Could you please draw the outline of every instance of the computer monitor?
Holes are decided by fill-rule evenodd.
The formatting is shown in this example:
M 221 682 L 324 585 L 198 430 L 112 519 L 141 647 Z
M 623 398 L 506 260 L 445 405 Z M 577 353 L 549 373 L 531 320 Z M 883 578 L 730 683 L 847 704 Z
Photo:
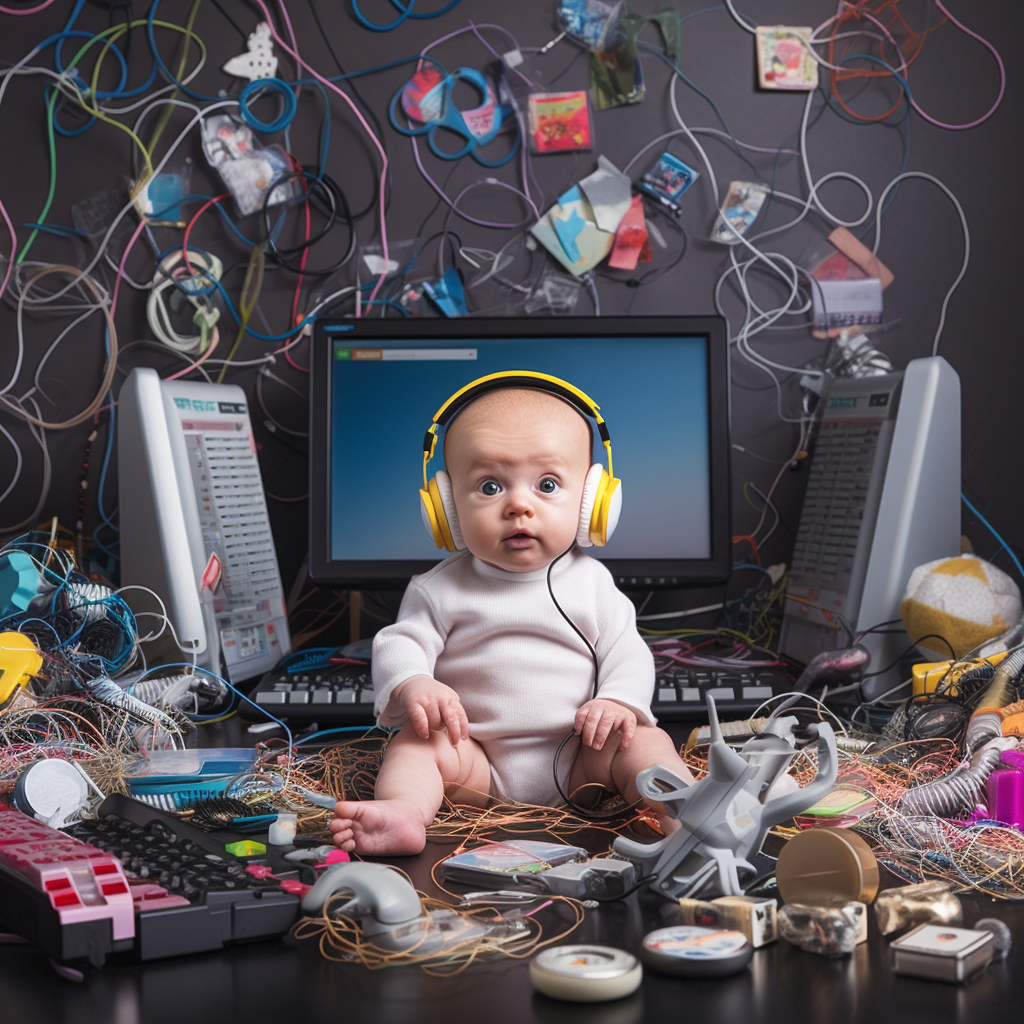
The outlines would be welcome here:
M 615 475 L 621 479 L 624 496 L 619 526 L 607 545 L 587 550 L 606 564 L 623 590 L 710 584 L 727 579 L 731 564 L 729 400 L 728 344 L 724 321 L 714 317 L 611 317 L 409 320 L 325 319 L 317 322 L 313 342 L 311 378 L 309 575 L 314 582 L 343 587 L 397 589 L 444 558 L 421 523 L 418 491 L 422 484 L 423 439 L 436 411 L 459 388 L 484 375 L 507 370 L 537 370 L 571 382 L 597 402 L 610 432 Z M 443 466 L 440 443 L 428 470 L 432 473 Z M 606 461 L 595 430 L 595 461 Z

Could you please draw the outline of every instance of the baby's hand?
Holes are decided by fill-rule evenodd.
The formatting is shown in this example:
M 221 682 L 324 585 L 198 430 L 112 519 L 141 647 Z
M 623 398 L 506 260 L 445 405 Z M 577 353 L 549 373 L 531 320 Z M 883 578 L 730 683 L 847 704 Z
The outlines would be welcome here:
M 432 732 L 445 729 L 453 746 L 469 737 L 468 718 L 457 694 L 453 689 L 427 675 L 419 675 L 409 678 L 398 685 L 392 693 L 389 703 L 395 702 L 403 709 L 416 734 L 427 740 Z
M 636 730 L 637 722 L 636 715 L 627 707 L 614 701 L 597 698 L 582 705 L 575 716 L 574 731 L 581 736 L 583 744 L 596 750 L 600 750 L 612 732 L 619 732 L 621 736 L 619 749 L 624 750 L 630 745 Z

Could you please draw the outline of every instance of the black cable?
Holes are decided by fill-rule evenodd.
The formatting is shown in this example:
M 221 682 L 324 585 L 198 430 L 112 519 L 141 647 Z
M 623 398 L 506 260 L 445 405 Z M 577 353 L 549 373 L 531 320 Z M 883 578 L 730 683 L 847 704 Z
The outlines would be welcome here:
M 577 548 L 575 540 L 571 546 L 555 558 L 548 566 L 546 576 L 547 587 L 552 601 L 557 611 L 583 643 L 586 647 L 592 659 L 594 667 L 593 699 L 597 697 L 599 688 L 600 666 L 596 650 L 588 639 L 562 608 L 556 597 L 551 584 L 551 574 L 556 563 Z M 558 777 L 558 764 L 562 751 L 567 743 L 576 735 L 574 731 L 570 731 L 559 745 L 554 755 L 552 768 L 555 787 L 563 802 L 580 816 L 596 820 L 606 820 L 621 816 L 623 812 L 619 810 L 599 814 L 574 802 L 563 790 Z
M 264 196 L 262 212 L 267 233 L 268 258 L 274 263 L 298 275 L 306 277 L 329 277 L 345 266 L 354 256 L 356 249 L 356 234 L 354 222 L 346 196 L 333 178 L 325 174 L 317 176 L 305 166 L 301 169 L 279 180 Z M 296 246 L 286 247 L 279 246 L 274 240 L 269 211 L 269 200 L 274 191 L 283 181 L 301 179 L 306 190 L 304 199 L 327 217 L 325 224 L 313 235 Z M 307 251 L 314 245 L 325 239 L 333 227 L 340 219 L 344 222 L 349 232 L 349 242 L 345 255 L 331 266 L 320 268 L 310 268 L 291 261 L 288 257 Z M 325 197 L 328 202 L 326 206 L 321 205 Z M 339 218 L 339 205 L 342 213 Z
M 218 0 L 211 0 L 212 4 L 231 25 L 239 35 L 246 44 L 248 40 L 248 34 L 240 26 L 224 9 Z
M 349 79 L 346 84 L 375 125 L 377 138 L 386 157 L 387 153 L 387 134 L 372 105 L 368 103 L 355 86 L 354 81 Z M 323 26 L 313 0 L 307 0 L 311 13 L 339 73 L 343 75 L 347 73 L 343 67 L 330 41 L 330 36 Z M 379 185 L 375 176 L 373 195 L 368 205 L 362 210 L 352 215 L 352 219 L 358 221 L 372 212 L 377 208 L 379 199 Z M 389 208 L 392 191 L 391 167 L 389 160 L 385 186 L 384 204 L 386 213 Z
M 909 654 L 910 654 L 921 641 L 929 639 L 935 639 L 939 640 L 949 648 L 953 660 L 957 660 L 957 656 L 950 642 L 942 635 L 933 633 L 929 633 L 919 638 L 906 647 L 889 665 L 882 669 L 869 673 L 865 673 L 863 679 L 871 678 L 885 673 L 893 668 Z
M 628 889 L 619 894 L 611 896 L 599 896 L 595 894 L 589 894 L 581 899 L 592 900 L 599 903 L 605 903 L 616 902 L 624 899 L 636 892 L 640 887 L 656 879 L 657 875 L 652 873 L 641 877 Z

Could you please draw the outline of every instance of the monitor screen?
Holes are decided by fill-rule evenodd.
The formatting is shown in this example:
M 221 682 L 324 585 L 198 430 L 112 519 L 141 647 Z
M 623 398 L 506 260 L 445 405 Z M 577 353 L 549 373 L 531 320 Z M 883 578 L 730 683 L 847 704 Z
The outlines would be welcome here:
M 606 564 L 622 588 L 677 587 L 725 580 L 730 569 L 728 351 L 724 321 L 714 317 L 602 317 L 598 318 L 421 320 L 322 320 L 317 323 L 313 343 L 310 444 L 310 578 L 337 586 L 400 587 L 443 557 L 421 522 L 418 491 L 422 484 L 423 440 L 434 415 L 450 396 L 475 379 L 500 371 L 531 370 L 562 378 L 586 393 L 600 408 L 610 433 L 615 475 L 622 480 L 623 502 L 619 524 L 608 545 L 587 550 Z M 441 442 L 427 472 L 443 468 Z M 595 432 L 594 462 L 605 462 L 604 450 Z

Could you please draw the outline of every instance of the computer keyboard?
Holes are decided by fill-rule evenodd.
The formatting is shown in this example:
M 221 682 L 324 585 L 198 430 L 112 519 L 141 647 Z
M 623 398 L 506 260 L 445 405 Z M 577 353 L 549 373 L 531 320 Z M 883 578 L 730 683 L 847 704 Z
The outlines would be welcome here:
M 61 962 L 85 959 L 99 967 L 111 953 L 129 953 L 144 960 L 219 949 L 238 942 L 276 937 L 285 933 L 299 916 L 300 891 L 287 891 L 293 884 L 251 874 L 245 861 L 226 853 L 221 842 L 177 817 L 121 795 L 111 795 L 99 807 L 96 819 L 84 820 L 59 831 L 7 805 L 0 804 L 0 921 L 5 929 L 21 935 Z
M 658 672 L 652 709 L 657 719 L 662 722 L 707 720 L 706 697 L 713 696 L 720 721 L 752 713 L 765 701 L 778 694 L 794 690 L 794 678 L 781 666 L 773 666 L 730 669 L 688 666 L 675 666 Z
M 263 677 L 250 695 L 250 699 L 276 717 L 304 723 L 315 722 L 322 728 L 338 725 L 374 725 L 373 708 L 375 696 L 369 664 L 329 666 L 311 669 L 289 668 L 286 660 Z M 714 696 L 720 719 L 732 718 L 752 712 L 766 700 L 793 689 L 794 677 L 781 666 L 772 666 L 728 669 L 690 666 L 674 666 L 658 672 L 652 709 L 657 719 L 664 722 L 706 720 L 706 695 Z M 244 703 L 239 713 L 248 720 L 260 720 L 258 709 Z
M 248 698 L 258 706 L 243 702 L 238 713 L 247 720 L 263 720 L 259 709 L 265 709 L 271 715 L 294 722 L 315 722 L 322 727 L 333 725 L 374 725 L 373 709 L 375 697 L 369 663 L 332 665 L 324 661 L 303 669 L 301 661 L 296 663 L 286 659 L 260 679 Z

